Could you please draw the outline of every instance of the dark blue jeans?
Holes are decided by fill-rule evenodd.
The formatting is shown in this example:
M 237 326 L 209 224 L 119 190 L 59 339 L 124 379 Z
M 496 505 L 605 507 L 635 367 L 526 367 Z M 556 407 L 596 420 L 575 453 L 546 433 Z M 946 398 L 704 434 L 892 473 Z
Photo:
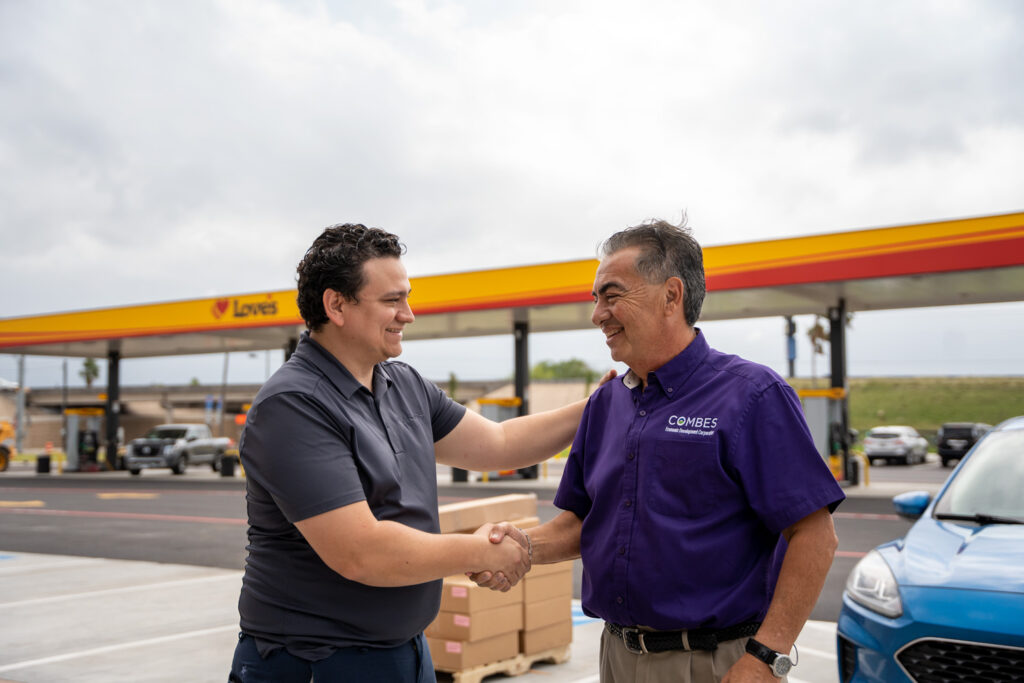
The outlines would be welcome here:
M 231 668 L 229 683 L 357 683 L 437 683 L 425 637 L 421 634 L 407 643 L 391 648 L 352 647 L 339 649 L 331 656 L 319 661 L 311 662 L 294 656 L 282 648 L 264 659 L 260 657 L 253 637 L 240 633 Z

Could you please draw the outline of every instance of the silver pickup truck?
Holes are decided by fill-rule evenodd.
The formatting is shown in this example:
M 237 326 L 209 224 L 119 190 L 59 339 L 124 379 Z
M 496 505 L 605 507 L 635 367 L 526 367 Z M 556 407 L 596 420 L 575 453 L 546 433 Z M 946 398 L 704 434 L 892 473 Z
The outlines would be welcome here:
M 142 469 L 151 468 L 170 468 L 174 474 L 184 474 L 190 464 L 209 464 L 214 471 L 219 471 L 224 453 L 233 445 L 228 437 L 212 437 L 210 429 L 206 424 L 164 424 L 152 428 L 145 436 L 133 440 L 127 445 L 124 457 L 124 464 L 132 475 L 139 475 Z

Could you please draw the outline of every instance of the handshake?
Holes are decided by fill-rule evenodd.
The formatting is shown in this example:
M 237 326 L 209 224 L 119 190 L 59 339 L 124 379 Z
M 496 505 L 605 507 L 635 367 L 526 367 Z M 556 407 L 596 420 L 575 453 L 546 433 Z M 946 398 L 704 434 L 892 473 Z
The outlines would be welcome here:
M 489 569 L 466 572 L 467 576 L 480 586 L 504 592 L 512 588 L 532 567 L 532 542 L 527 532 L 507 522 L 496 524 L 484 524 L 473 535 L 486 537 L 491 545 L 486 549 L 484 566 Z

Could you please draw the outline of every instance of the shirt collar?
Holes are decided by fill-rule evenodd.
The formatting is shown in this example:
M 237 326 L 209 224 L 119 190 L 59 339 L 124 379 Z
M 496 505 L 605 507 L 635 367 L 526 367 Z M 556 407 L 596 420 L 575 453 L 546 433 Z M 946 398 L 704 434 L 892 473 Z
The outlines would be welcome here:
M 663 393 L 670 397 L 684 384 L 686 380 L 699 365 L 705 361 L 709 351 L 709 346 L 704 336 L 699 328 L 695 328 L 696 335 L 686 348 L 658 369 L 650 373 L 648 377 L 648 386 L 659 387 Z M 641 385 L 641 379 L 630 369 L 622 378 L 623 385 L 632 390 Z
M 301 335 L 293 355 L 312 364 L 324 374 L 345 398 L 351 398 L 360 388 L 364 388 L 338 359 L 321 345 L 311 338 L 308 331 L 304 331 Z M 382 394 L 394 382 L 380 363 L 374 367 L 374 377 L 373 386 Z

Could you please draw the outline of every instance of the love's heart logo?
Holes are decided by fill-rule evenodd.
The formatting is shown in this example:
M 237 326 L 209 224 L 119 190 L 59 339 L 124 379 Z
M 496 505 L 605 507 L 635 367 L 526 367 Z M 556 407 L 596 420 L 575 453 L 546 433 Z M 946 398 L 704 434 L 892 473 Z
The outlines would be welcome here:
M 211 311 L 214 317 L 219 319 L 227 310 L 229 305 L 229 299 L 220 299 L 215 302 L 211 307 Z

